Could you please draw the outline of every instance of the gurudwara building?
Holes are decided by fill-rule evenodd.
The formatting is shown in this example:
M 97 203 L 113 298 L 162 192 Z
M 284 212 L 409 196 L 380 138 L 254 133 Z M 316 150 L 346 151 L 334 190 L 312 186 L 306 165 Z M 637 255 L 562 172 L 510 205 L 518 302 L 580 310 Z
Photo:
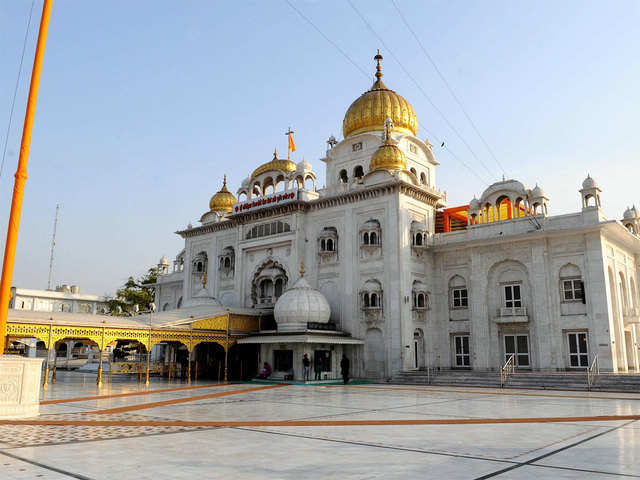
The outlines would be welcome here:
M 597 356 L 601 371 L 626 372 L 640 370 L 640 308 L 637 284 L 640 248 L 640 213 L 633 207 L 624 212 L 622 220 L 605 218 L 601 209 L 601 188 L 589 175 L 576 189 L 577 213 L 549 216 L 549 201 L 540 185 L 530 188 L 515 179 L 503 179 L 474 196 L 466 206 L 450 207 L 436 180 L 437 162 L 430 143 L 418 137 L 418 119 L 410 103 L 385 85 L 378 55 L 374 84 L 348 107 L 342 123 L 343 140 L 330 137 L 324 159 L 327 186 L 319 190 L 311 163 L 280 158 L 276 151 L 270 160 L 257 166 L 233 194 L 226 182 L 212 198 L 200 224 L 177 232 L 186 243 L 171 265 L 162 257 L 155 302 L 164 311 L 209 305 L 212 310 L 236 309 L 259 318 L 260 330 L 237 341 L 255 349 L 256 366 L 267 360 L 277 373 L 294 369 L 296 378 L 301 378 L 303 354 L 323 358 L 325 375 L 338 375 L 341 354 L 349 356 L 353 377 L 383 378 L 421 367 L 499 370 L 510 358 L 517 368 L 547 371 L 586 369 Z

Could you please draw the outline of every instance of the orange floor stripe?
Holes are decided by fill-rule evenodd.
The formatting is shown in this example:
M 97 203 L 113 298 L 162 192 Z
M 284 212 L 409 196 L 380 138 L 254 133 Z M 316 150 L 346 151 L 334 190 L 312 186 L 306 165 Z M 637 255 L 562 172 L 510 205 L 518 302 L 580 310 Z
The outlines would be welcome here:
M 44 405 L 66 403 L 115 398 L 135 396 L 178 391 L 212 388 L 223 386 L 236 385 L 233 383 L 228 383 L 224 384 L 215 384 L 195 386 L 191 386 L 171 388 L 151 390 L 145 391 L 116 394 L 101 395 L 63 399 L 49 400 L 41 401 L 39 405 Z
M 455 390 L 428 388 L 410 387 L 382 387 L 357 385 L 323 385 L 324 388 L 342 388 L 365 389 L 390 390 L 413 391 L 447 393 L 459 393 L 470 394 L 493 395 L 516 396 L 526 396 L 541 397 L 560 398 L 593 399 L 622 400 L 640 401 L 640 395 L 637 397 L 619 397 L 607 396 L 585 395 L 555 394 L 502 391 L 498 392 L 471 390 Z
M 0 420 L 0 425 L 28 425 L 51 426 L 162 426 L 209 427 L 289 427 L 293 426 L 308 427 L 339 426 L 404 426 L 437 425 L 500 424 L 545 423 L 619 421 L 640 420 L 640 415 L 611 415 L 607 416 L 557 417 L 502 418 L 468 419 L 419 419 L 397 420 L 312 420 L 268 421 L 176 421 L 172 420 L 164 421 L 114 421 L 106 420 L 102 421 L 88 420 Z
M 215 393 L 168 400 L 120 407 L 116 408 L 85 412 L 89 414 L 114 414 L 159 407 L 184 403 L 205 399 L 221 397 L 264 390 L 286 387 L 289 385 L 281 384 L 275 384 L 277 385 L 272 385 L 257 387 L 235 390 Z

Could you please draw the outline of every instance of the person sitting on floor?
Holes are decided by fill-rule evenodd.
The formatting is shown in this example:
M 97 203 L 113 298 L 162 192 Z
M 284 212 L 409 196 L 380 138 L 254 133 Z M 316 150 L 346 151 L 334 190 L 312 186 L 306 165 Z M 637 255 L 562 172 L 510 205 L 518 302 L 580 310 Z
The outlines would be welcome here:
M 267 379 L 271 374 L 272 373 L 272 369 L 268 362 L 264 362 L 262 371 L 261 372 L 258 376 L 257 378 L 263 379 Z
M 291 382 L 294 378 L 294 370 L 292 366 L 286 373 L 284 377 L 285 382 L 286 381 L 290 380 Z

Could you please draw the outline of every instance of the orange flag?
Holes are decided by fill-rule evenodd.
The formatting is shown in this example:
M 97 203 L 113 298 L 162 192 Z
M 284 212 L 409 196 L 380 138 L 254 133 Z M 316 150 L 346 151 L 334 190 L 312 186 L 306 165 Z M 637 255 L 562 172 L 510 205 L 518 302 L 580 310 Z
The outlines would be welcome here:
M 292 152 L 294 152 L 296 150 L 292 135 L 293 132 L 288 132 L 288 149 Z

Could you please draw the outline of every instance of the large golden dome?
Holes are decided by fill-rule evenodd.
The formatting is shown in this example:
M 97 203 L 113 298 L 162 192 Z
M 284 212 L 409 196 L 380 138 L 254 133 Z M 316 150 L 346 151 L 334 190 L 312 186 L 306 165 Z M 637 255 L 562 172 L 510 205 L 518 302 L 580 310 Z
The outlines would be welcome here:
M 210 210 L 220 212 L 231 212 L 233 205 L 238 201 L 232 193 L 228 191 L 226 181 L 226 174 L 224 177 L 223 185 L 220 191 L 213 195 L 209 202 Z
M 288 173 L 292 172 L 296 170 L 296 163 L 290 160 L 286 159 L 277 159 L 277 151 L 276 149 L 272 160 L 260 166 L 252 172 L 251 178 L 254 178 L 264 172 L 271 170 L 278 170 L 283 171 Z
M 377 62 L 376 80 L 370 90 L 363 94 L 351 104 L 345 115 L 343 122 L 343 134 L 344 138 L 361 133 L 382 130 L 382 126 L 387 118 L 391 118 L 394 124 L 394 131 L 405 134 L 417 135 L 418 129 L 418 120 L 411 104 L 400 95 L 392 90 L 388 89 L 381 79 L 383 75 L 380 63 L 383 57 L 378 53 L 374 58 Z

